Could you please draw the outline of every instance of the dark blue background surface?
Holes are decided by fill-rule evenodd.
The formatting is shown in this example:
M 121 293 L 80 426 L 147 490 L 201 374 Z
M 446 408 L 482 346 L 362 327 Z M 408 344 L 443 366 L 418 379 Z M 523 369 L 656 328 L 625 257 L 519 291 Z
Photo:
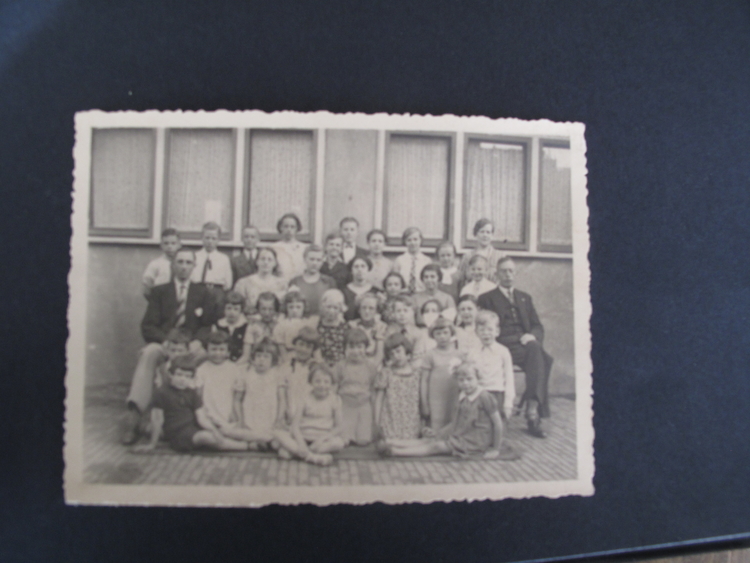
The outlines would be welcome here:
M 402 2 L 41 2 L 0 2 L 0 186 L 2 190 L 0 336 L 0 559 L 122 560 L 139 558 L 206 560 L 293 558 L 299 560 L 508 560 L 551 557 L 750 532 L 750 429 L 748 217 L 750 199 L 750 5 L 746 2 L 467 2 L 436 0 L 414 4 Z M 61 474 L 70 200 L 74 111 L 90 109 L 211 109 L 312 110 L 478 115 L 584 122 L 587 126 L 592 284 L 597 491 L 595 497 L 407 506 L 265 508 L 257 510 L 71 508 L 63 505 Z

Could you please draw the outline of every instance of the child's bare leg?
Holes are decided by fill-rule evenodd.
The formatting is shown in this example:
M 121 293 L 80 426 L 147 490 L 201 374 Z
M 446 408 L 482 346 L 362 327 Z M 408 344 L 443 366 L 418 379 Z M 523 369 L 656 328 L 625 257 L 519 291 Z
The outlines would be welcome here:
M 264 433 L 254 431 L 246 428 L 225 427 L 221 429 L 222 434 L 228 438 L 249 442 L 269 442 L 272 438 Z
M 296 439 L 293 437 L 291 433 L 286 430 L 274 430 L 274 439 L 279 442 L 280 447 L 303 459 L 305 456 L 305 452 L 300 447 Z
M 218 450 L 235 451 L 243 451 L 247 450 L 247 443 L 245 442 L 231 439 L 225 437 L 219 438 L 212 432 L 207 430 L 202 430 L 193 435 L 193 442 L 196 446 L 209 448 Z
M 391 453 L 393 456 L 414 457 L 427 456 L 451 453 L 451 451 L 447 443 L 442 441 L 422 441 L 424 442 L 408 445 L 391 445 Z
M 343 438 L 336 436 L 332 436 L 321 439 L 310 445 L 310 450 L 316 453 L 334 453 L 342 450 L 345 446 Z

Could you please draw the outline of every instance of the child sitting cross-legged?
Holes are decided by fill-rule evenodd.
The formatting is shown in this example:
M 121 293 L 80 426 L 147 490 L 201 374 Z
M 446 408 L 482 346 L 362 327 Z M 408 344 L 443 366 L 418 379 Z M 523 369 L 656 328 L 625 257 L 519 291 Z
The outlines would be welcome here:
M 212 332 L 222 332 L 228 336 L 227 342 L 229 355 L 229 359 L 234 363 L 242 356 L 245 337 L 248 327 L 248 321 L 243 312 L 245 301 L 244 297 L 240 294 L 231 290 L 226 295 L 224 299 L 223 310 L 224 316 L 217 321 L 211 328 Z
M 218 331 L 210 334 L 207 340 L 207 360 L 200 365 L 196 372 L 196 379 L 202 383 L 202 399 L 207 414 L 211 420 L 220 430 L 236 422 L 236 418 L 233 415 L 233 394 L 235 383 L 240 373 L 240 368 L 234 362 L 228 361 L 230 357 L 230 337 L 226 332 Z
M 338 392 L 343 404 L 343 431 L 342 436 L 346 444 L 352 443 L 359 446 L 364 446 L 372 442 L 373 428 L 373 415 L 372 396 L 373 386 L 377 373 L 377 368 L 366 357 L 366 351 L 369 341 L 367 335 L 360 329 L 351 329 L 346 333 L 345 342 L 345 358 L 334 367 L 335 380 L 338 386 Z
M 379 450 L 384 456 L 414 457 L 448 454 L 465 458 L 481 457 L 485 459 L 495 459 L 500 457 L 500 448 L 502 441 L 502 422 L 494 397 L 480 386 L 476 366 L 465 361 L 454 370 L 460 392 L 452 421 L 435 434 L 429 429 L 424 429 L 424 434 L 430 437 L 413 440 L 391 440 Z
M 376 381 L 375 420 L 381 438 L 387 443 L 391 440 L 412 439 L 419 438 L 421 429 L 420 408 L 420 380 L 419 371 L 411 364 L 412 346 L 408 338 L 400 333 L 389 335 L 385 342 L 385 364 L 382 368 Z M 379 447 L 384 446 L 381 440 Z
M 308 379 L 311 389 L 295 410 L 290 429 L 278 428 L 274 431 L 274 436 L 280 445 L 279 456 L 286 459 L 296 456 L 310 463 L 321 465 L 330 465 L 333 460 L 332 453 L 339 451 L 345 447 L 344 440 L 341 436 L 342 428 L 342 400 L 334 391 L 334 376 L 325 365 L 316 364 L 311 368 Z
M 151 416 L 151 437 L 148 444 L 136 446 L 135 451 L 146 452 L 154 449 L 162 433 L 171 448 L 181 452 L 188 452 L 200 448 L 219 450 L 248 450 L 247 442 L 225 437 L 207 415 L 201 397 L 192 384 L 195 372 L 195 360 L 189 355 L 176 357 L 172 362 L 169 371 L 168 382 L 155 391 Z
M 277 368 L 279 357 L 279 346 L 268 337 L 264 337 L 252 350 L 251 361 L 245 369 L 241 369 L 234 387 L 233 400 L 233 418 L 238 421 L 236 425 L 220 429 L 226 436 L 249 443 L 252 449 L 270 450 L 273 437 L 273 428 L 281 423 L 283 412 L 281 408 L 284 382 Z

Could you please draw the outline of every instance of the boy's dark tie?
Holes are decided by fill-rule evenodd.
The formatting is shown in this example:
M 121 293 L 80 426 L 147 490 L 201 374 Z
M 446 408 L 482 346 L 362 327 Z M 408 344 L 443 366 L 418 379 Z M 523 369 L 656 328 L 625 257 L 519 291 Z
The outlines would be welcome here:
M 207 271 L 212 269 L 211 260 L 207 257 L 203 267 L 201 282 L 205 283 L 206 279 Z
M 186 285 L 184 282 L 179 284 L 179 289 L 177 297 L 178 302 L 178 306 L 176 314 L 176 320 L 175 327 L 181 327 L 185 323 L 186 317 L 186 298 L 187 296 Z

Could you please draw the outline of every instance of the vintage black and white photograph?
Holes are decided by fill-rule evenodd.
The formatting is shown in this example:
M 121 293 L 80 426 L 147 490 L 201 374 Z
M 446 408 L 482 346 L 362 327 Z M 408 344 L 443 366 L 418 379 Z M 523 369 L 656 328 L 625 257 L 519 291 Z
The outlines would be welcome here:
M 480 117 L 246 112 L 89 112 L 76 114 L 65 442 L 65 495 L 68 503 L 217 506 L 312 503 L 426 502 L 593 494 L 594 456 L 589 318 L 590 313 L 584 124 Z

